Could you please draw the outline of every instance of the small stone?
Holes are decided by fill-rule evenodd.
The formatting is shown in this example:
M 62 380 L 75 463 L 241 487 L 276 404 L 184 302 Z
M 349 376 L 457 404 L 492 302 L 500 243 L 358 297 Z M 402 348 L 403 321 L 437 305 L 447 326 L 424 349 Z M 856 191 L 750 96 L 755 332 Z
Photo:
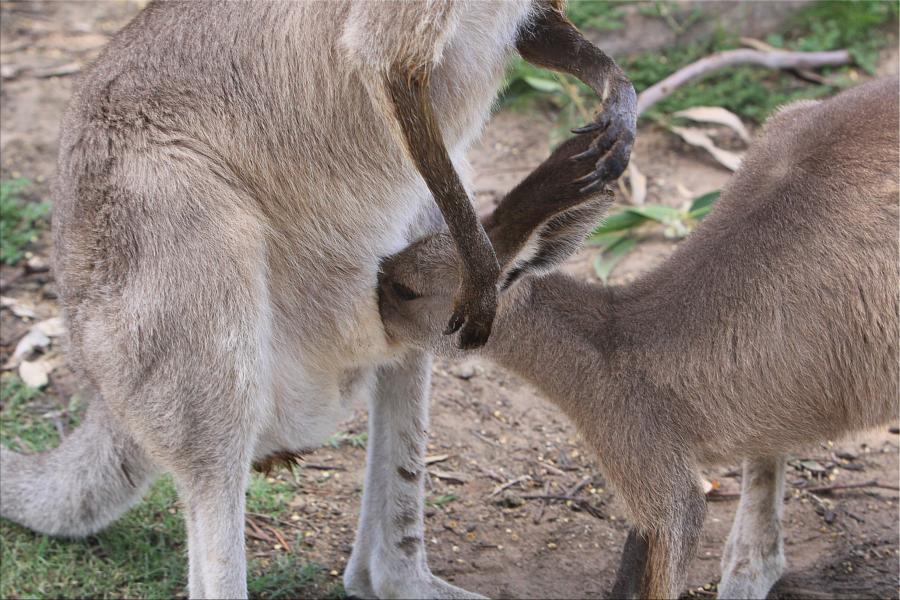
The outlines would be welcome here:
M 44 258 L 40 256 L 33 256 L 28 259 L 25 265 L 26 273 L 41 273 L 48 272 L 50 269 L 49 262 Z
M 853 461 L 857 459 L 858 455 L 854 452 L 850 450 L 844 449 L 840 449 L 834 452 L 836 457 L 849 461 Z
M 523 498 L 512 492 L 507 491 L 502 494 L 502 496 L 494 501 L 496 505 L 507 508 L 516 508 L 522 506 L 525 502 Z
M 449 371 L 452 375 L 463 380 L 469 380 L 478 375 L 478 371 L 473 361 L 470 360 L 459 364 L 452 365 Z

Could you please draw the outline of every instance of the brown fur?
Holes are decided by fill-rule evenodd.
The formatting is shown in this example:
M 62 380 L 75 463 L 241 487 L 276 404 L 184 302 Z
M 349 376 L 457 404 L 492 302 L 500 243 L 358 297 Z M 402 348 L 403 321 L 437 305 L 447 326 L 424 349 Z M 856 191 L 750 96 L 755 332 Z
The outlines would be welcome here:
M 268 455 L 259 460 L 252 462 L 252 468 L 257 472 L 268 475 L 274 470 L 278 468 L 284 468 L 293 471 L 294 467 L 299 466 L 303 459 L 304 451 L 280 451 Z
M 634 524 L 647 540 L 645 576 L 638 589 L 646 597 L 675 597 L 697 543 L 706 505 L 695 474 L 699 465 L 744 458 L 751 462 L 773 459 L 802 447 L 882 424 L 898 415 L 898 189 L 898 80 L 892 78 L 864 85 L 821 103 L 798 103 L 772 117 L 722 194 L 716 208 L 666 263 L 628 287 L 598 287 L 560 274 L 532 278 L 534 264 L 555 265 L 568 255 L 540 242 L 548 226 L 556 222 L 555 235 L 580 240 L 598 214 L 591 201 L 579 218 L 564 220 L 567 203 L 554 200 L 551 170 L 539 166 L 528 189 L 514 189 L 488 221 L 490 233 L 505 271 L 523 275 L 502 297 L 494 333 L 482 353 L 533 383 L 572 418 L 623 500 Z M 454 281 L 455 258 L 439 234 L 420 241 L 382 266 L 381 311 L 388 332 L 399 342 L 450 350 L 435 332 L 434 313 L 439 312 Z M 544 222 L 524 244 L 521 231 L 505 223 L 514 202 L 547 208 Z M 392 289 L 400 284 L 412 300 L 400 300 Z M 756 484 L 772 486 L 764 476 Z M 556 184 L 564 191 L 569 178 Z

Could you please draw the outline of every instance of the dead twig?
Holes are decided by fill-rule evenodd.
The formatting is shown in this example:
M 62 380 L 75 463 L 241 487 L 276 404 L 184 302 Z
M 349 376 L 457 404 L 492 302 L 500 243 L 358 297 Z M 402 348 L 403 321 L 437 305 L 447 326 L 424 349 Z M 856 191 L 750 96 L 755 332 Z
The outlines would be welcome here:
M 548 502 L 541 502 L 538 507 L 533 518 L 533 523 L 537 525 L 542 519 Z M 544 496 L 545 495 L 549 494 L 550 485 L 550 481 L 546 481 L 543 492 Z
M 690 64 L 642 92 L 637 99 L 637 113 L 640 115 L 653 105 L 668 96 L 676 89 L 691 80 L 717 70 L 743 64 L 755 64 L 774 69 L 810 69 L 825 66 L 836 66 L 849 64 L 852 60 L 848 50 L 842 50 L 823 52 L 799 52 L 777 51 L 768 52 L 752 49 L 737 49 L 714 54 Z
M 869 487 L 874 488 L 900 492 L 900 487 L 883 484 L 876 480 L 871 480 L 867 482 L 852 484 L 837 484 L 825 486 L 819 486 L 807 488 L 796 488 L 801 491 L 811 493 L 823 493 L 835 490 L 850 489 L 865 488 Z
M 310 463 L 302 460 L 299 464 L 303 467 L 316 470 L 331 471 L 344 471 L 347 469 L 343 466 L 314 463 Z
M 486 468 L 476 463 L 472 464 L 483 474 L 489 478 L 499 483 L 502 483 L 506 480 L 498 474 L 492 470 Z
M 564 471 L 554 466 L 544 462 L 539 461 L 535 461 L 535 464 L 545 469 L 549 472 L 561 476 L 565 476 L 566 474 Z
M 588 485 L 593 478 L 593 475 L 589 475 L 584 477 L 576 484 L 571 488 L 566 493 L 569 498 L 574 498 L 584 487 Z
M 520 483 L 531 480 L 531 475 L 523 475 L 507 482 L 494 488 L 494 490 L 489 494 L 488 498 L 494 497 L 509 488 Z
M 605 515 L 601 512 L 586 499 L 578 498 L 573 498 L 567 495 L 559 494 L 528 494 L 520 497 L 525 500 L 553 500 L 558 501 L 571 502 L 573 507 L 576 507 L 596 518 L 601 519 L 605 519 Z
M 246 532 L 248 536 L 272 544 L 276 543 L 277 541 L 262 530 L 255 522 L 248 513 L 245 518 L 245 523 L 249 526 L 249 531 Z
M 267 528 L 277 539 L 279 543 L 285 551 L 285 552 L 290 553 L 290 547 L 283 534 L 279 530 L 272 526 L 267 526 Z
M 83 65 L 77 62 L 73 62 L 62 65 L 51 67 L 35 69 L 30 72 L 30 76 L 37 78 L 47 78 L 67 76 L 73 75 L 79 73 Z
M 285 526 L 291 527 L 302 531 L 304 529 L 301 525 L 280 519 L 272 516 L 259 513 L 251 512 L 247 511 L 245 514 L 253 517 L 270 521 Z
M 800 487 L 793 488 L 798 491 L 812 494 L 819 493 L 827 493 L 838 490 L 868 488 L 881 489 L 900 492 L 900 487 L 883 484 L 875 480 L 865 482 L 845 484 L 838 484 L 822 486 L 816 486 L 806 488 Z M 742 495 L 739 493 L 724 493 L 713 490 L 707 495 L 707 499 L 711 501 L 723 501 L 739 499 Z
M 479 439 L 488 444 L 495 447 L 499 447 L 499 442 L 490 438 L 476 430 L 472 428 L 471 433 Z

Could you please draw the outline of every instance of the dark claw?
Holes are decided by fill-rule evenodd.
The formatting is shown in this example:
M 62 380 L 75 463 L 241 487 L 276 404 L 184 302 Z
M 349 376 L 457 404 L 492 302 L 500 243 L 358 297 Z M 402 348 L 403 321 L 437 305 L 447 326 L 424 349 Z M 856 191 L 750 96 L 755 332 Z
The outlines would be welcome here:
M 571 157 L 571 160 L 578 161 L 589 158 L 593 158 L 600 155 L 601 151 L 596 147 L 592 145 L 591 147 L 584 151 Z
M 451 335 L 458 331 L 463 325 L 465 321 L 465 319 L 461 313 L 455 313 L 451 317 L 443 333 L 445 335 Z
M 581 134 L 593 132 L 601 129 L 604 126 L 597 122 L 593 122 L 588 124 L 581 127 L 575 128 L 571 130 L 572 133 L 577 134 Z
M 586 182 L 591 183 L 597 179 L 600 175 L 599 170 L 594 170 L 585 175 L 574 180 L 573 183 L 584 183 Z
M 599 187 L 604 186 L 606 182 L 603 178 L 598 178 L 597 180 L 584 187 L 580 188 L 579 193 L 587 194 L 596 191 Z M 599 176 L 596 172 L 593 174 Z

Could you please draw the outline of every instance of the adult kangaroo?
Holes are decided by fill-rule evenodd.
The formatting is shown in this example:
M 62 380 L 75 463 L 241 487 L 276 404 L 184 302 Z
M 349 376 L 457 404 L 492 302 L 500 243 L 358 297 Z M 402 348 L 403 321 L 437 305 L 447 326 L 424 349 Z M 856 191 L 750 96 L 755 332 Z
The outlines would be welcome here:
M 742 498 L 723 556 L 720 598 L 764 598 L 785 567 L 781 528 L 785 454 L 898 418 L 898 344 L 900 299 L 898 261 L 898 158 L 898 79 L 894 77 L 865 84 L 826 101 L 791 104 L 771 118 L 721 195 L 715 209 L 665 264 L 630 285 L 618 287 L 591 285 L 559 273 L 538 278 L 574 252 L 609 204 L 601 197 L 580 194 L 570 183 L 583 167 L 571 159 L 584 143 L 576 138 L 565 143 L 504 199 L 484 223 L 498 255 L 507 290 L 501 295 L 495 331 L 481 353 L 531 382 L 573 420 L 627 509 L 632 526 L 612 597 L 676 598 L 698 541 L 707 506 L 696 475 L 698 465 L 744 459 Z M 446 233 L 425 237 L 385 262 L 380 280 L 380 308 L 388 334 L 396 344 L 458 353 L 438 328 L 460 274 L 460 261 Z
M 496 304 L 498 264 L 468 199 L 466 150 L 482 128 L 514 48 L 534 63 L 574 74 L 597 91 L 603 104 L 595 122 L 579 130 L 586 193 L 621 174 L 627 162 L 636 125 L 634 89 L 612 60 L 580 36 L 555 1 L 433 2 L 153 2 L 119 33 L 82 76 L 63 122 L 54 215 L 54 266 L 70 337 L 70 357 L 96 392 L 82 426 L 54 450 L 28 457 L 0 449 L 0 515 L 47 534 L 80 537 L 100 530 L 138 500 L 157 473 L 172 472 L 186 511 L 190 597 L 233 598 L 246 596 L 244 529 L 245 489 L 251 464 L 267 465 L 321 443 L 334 429 L 354 397 L 370 400 L 370 433 L 361 521 L 343 583 L 349 594 L 364 597 L 465 597 L 469 594 L 430 575 L 423 537 L 423 472 L 430 362 L 426 351 L 399 353 L 387 343 L 378 312 L 376 287 L 379 259 L 446 221 L 466 265 L 446 331 L 460 330 L 460 345 L 475 348 L 488 338 Z

